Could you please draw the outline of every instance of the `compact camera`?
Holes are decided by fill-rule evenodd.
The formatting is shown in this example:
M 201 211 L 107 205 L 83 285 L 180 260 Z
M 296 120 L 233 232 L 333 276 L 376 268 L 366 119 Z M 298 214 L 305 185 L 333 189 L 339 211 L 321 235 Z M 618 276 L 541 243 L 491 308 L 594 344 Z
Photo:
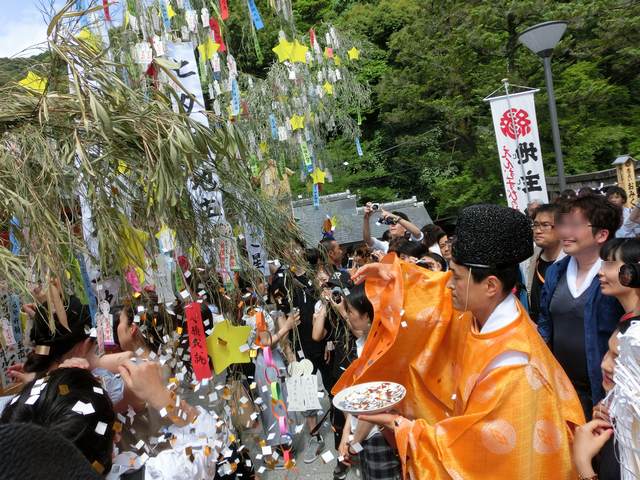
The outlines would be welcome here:
M 398 220 L 394 218 L 390 217 L 384 217 L 386 218 L 382 218 L 377 222 L 383 225 L 394 225 L 398 223 Z
M 339 287 L 333 287 L 331 293 L 333 301 L 337 304 L 341 303 L 343 294 L 342 289 Z

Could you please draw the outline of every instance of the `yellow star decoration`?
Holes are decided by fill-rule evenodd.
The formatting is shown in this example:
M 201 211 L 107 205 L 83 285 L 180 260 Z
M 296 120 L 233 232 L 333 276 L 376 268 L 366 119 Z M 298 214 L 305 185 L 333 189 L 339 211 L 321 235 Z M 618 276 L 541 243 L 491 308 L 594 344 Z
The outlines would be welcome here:
M 38 75 L 31 71 L 28 71 L 27 76 L 17 83 L 26 89 L 27 89 L 33 92 L 43 94 L 47 85 L 47 81 L 42 77 Z
M 327 81 L 326 80 L 323 86 L 323 90 L 329 95 L 333 95 L 333 85 L 332 85 Z
M 206 42 L 198 45 L 198 50 L 202 59 L 210 60 L 218 50 L 221 44 L 215 43 L 209 35 Z
M 324 184 L 325 182 L 325 176 L 326 176 L 325 172 L 316 167 L 315 169 L 310 175 L 314 184 Z
M 169 19 L 173 18 L 176 14 L 170 2 L 167 2 L 167 15 L 169 18 Z
M 92 33 L 89 29 L 85 27 L 79 33 L 76 38 L 81 41 L 87 44 L 92 50 L 97 51 L 101 48 L 101 40 Z
M 267 142 L 264 141 L 259 144 L 260 151 L 263 153 L 267 153 L 268 149 L 268 145 Z
M 303 129 L 304 127 L 304 116 L 298 115 L 296 114 L 291 117 L 289 121 L 292 128 L 292 130 Z
M 337 54 L 335 55 L 334 56 L 334 62 L 336 66 L 340 66 L 341 64 L 341 59 Z
M 271 50 L 278 56 L 278 61 L 282 63 L 283 62 L 290 59 L 292 51 L 294 44 L 286 40 L 286 38 L 280 38 L 278 45 Z
M 295 63 L 306 63 L 306 54 L 309 48 L 303 45 L 297 40 L 294 40 L 290 55 L 290 60 Z
M 251 330 L 250 326 L 233 326 L 229 321 L 224 321 L 216 324 L 211 334 L 207 339 L 207 349 L 209 354 L 212 358 L 215 373 L 219 374 L 231 364 L 240 363 L 250 363 L 250 357 L 249 350 L 242 352 L 239 349 L 246 344 Z
M 353 47 L 347 52 L 350 60 L 358 60 L 360 56 L 360 52 L 357 48 Z

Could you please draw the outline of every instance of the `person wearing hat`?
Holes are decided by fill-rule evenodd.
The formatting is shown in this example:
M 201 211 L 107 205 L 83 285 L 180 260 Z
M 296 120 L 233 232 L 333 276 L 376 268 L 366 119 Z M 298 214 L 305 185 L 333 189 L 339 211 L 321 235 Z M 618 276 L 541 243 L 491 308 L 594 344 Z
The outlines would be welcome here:
M 449 348 L 431 352 L 430 358 L 447 358 L 455 377 L 450 406 L 444 403 L 438 420 L 389 413 L 361 415 L 360 419 L 381 425 L 393 434 L 405 472 L 413 479 L 447 478 L 460 479 L 552 478 L 557 479 L 573 479 L 577 477 L 571 458 L 572 428 L 585 422 L 578 397 L 569 380 L 538 334 L 526 311 L 511 292 L 518 277 L 518 263 L 532 255 L 532 233 L 529 219 L 519 211 L 494 205 L 476 205 L 464 209 L 459 218 L 452 252 L 451 275 L 448 281 L 453 311 L 448 327 L 452 331 L 463 328 L 464 347 L 457 350 Z M 404 404 L 421 395 L 420 389 L 431 389 L 434 396 L 440 394 L 425 377 L 422 384 L 415 382 L 408 386 Z M 439 375 L 432 370 L 429 377 Z M 443 296 L 449 302 L 446 292 Z

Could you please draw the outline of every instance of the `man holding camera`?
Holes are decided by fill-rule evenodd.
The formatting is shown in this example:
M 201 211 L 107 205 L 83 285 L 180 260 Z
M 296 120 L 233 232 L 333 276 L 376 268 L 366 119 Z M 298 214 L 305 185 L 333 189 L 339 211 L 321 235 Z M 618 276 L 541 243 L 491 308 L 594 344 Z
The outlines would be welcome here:
M 388 212 L 381 208 L 380 204 L 368 202 L 364 208 L 363 237 L 364 242 L 374 250 L 379 250 L 386 254 L 389 248 L 389 241 L 380 240 L 371 236 L 370 229 L 370 218 L 373 213 L 380 211 L 380 223 L 390 226 L 388 230 L 390 236 L 389 240 L 396 238 L 405 238 L 408 236 L 410 241 L 421 242 L 423 238 L 423 234 L 420 229 L 410 222 L 406 214 L 398 211 Z
M 562 241 L 563 249 L 568 256 L 550 266 L 547 271 L 540 298 L 540 310 L 538 320 L 538 330 L 569 377 L 579 396 L 586 418 L 590 420 L 593 406 L 605 396 L 602 386 L 601 360 L 608 349 L 608 340 L 623 312 L 617 299 L 602 294 L 597 276 L 601 266 L 600 249 L 608 239 L 613 238 L 620 223 L 621 211 L 602 196 L 588 195 L 573 200 L 555 226 Z

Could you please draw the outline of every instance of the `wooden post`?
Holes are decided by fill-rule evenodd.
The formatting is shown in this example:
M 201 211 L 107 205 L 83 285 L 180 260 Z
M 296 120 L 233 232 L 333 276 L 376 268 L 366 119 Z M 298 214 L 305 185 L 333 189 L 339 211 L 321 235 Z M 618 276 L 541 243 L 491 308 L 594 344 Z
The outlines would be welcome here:
M 616 169 L 618 185 L 626 191 L 627 195 L 627 202 L 624 207 L 633 207 L 638 202 L 638 196 L 636 182 L 635 164 L 636 160 L 632 157 L 628 155 L 624 155 L 617 158 L 612 164 L 615 165 Z

